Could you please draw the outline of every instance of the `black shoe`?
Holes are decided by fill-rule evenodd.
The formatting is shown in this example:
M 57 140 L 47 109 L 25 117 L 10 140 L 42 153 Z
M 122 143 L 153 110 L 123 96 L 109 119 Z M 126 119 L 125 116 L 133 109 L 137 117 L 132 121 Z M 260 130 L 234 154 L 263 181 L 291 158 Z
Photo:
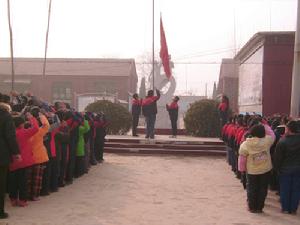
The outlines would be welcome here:
M 93 166 L 96 165 L 97 165 L 97 161 L 93 161 L 89 163 Z
M 73 183 L 73 180 L 67 180 L 65 184 L 65 185 L 69 185 Z
M 131 136 L 138 137 L 140 135 L 134 134 Z
M 54 188 L 56 189 L 51 189 L 51 192 L 58 192 L 58 188 Z
M 281 213 L 285 214 L 289 214 L 289 212 L 284 210 L 281 210 Z
M 146 134 L 145 138 L 149 138 L 148 134 L 147 136 Z
M 40 194 L 40 196 L 46 196 L 50 195 L 50 193 L 46 191 L 41 191 Z
M 9 213 L 3 212 L 1 213 L 0 214 L 0 219 L 4 219 L 8 218 L 9 215 L 7 214 Z

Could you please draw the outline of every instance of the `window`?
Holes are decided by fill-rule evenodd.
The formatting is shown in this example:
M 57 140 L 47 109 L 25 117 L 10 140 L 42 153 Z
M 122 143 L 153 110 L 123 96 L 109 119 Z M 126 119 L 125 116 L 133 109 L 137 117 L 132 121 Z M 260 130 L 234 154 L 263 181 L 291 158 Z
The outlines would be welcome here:
M 105 92 L 111 94 L 115 94 L 117 91 L 116 82 L 111 80 L 105 80 L 101 81 L 95 82 L 95 91 L 100 93 Z
M 54 82 L 52 88 L 52 96 L 53 102 L 60 101 L 66 102 L 70 103 L 72 99 L 71 84 L 70 82 Z

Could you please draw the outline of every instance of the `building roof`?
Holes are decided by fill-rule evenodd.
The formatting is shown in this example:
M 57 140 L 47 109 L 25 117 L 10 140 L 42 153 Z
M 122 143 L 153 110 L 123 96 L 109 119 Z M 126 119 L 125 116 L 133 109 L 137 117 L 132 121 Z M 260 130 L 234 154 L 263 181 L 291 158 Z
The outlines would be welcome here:
M 249 57 L 255 52 L 264 44 L 267 37 L 274 36 L 294 36 L 296 32 L 292 31 L 271 31 L 269 32 L 259 32 L 253 35 L 250 39 L 239 51 L 234 58 L 236 60 L 244 61 L 245 59 Z
M 129 76 L 133 76 L 137 78 L 135 63 L 135 59 L 103 59 L 87 58 L 83 59 L 79 58 L 48 58 L 46 62 L 46 75 L 49 76 L 91 76 L 122 76 L 120 77 Z M 15 58 L 15 76 L 24 75 L 42 75 L 43 67 L 43 58 Z M 0 58 L 0 75 L 11 75 L 11 63 L 10 58 Z
M 234 59 L 230 58 L 223 58 L 221 63 L 220 68 L 219 80 L 225 77 L 230 77 L 237 78 L 238 76 L 238 70 L 237 63 Z

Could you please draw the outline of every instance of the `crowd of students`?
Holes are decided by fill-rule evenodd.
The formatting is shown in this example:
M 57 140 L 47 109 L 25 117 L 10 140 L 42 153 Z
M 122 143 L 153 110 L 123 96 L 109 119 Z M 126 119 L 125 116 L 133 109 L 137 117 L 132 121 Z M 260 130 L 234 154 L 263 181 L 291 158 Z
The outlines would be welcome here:
M 4 208 L 4 202 L 5 193 L 8 192 L 11 203 L 14 206 L 24 207 L 28 205 L 28 201 L 38 201 L 39 197 L 48 195 L 52 192 L 57 192 L 59 188 L 72 183 L 74 178 L 78 178 L 88 172 L 90 167 L 103 161 L 103 152 L 106 130 L 108 123 L 103 113 L 92 113 L 88 112 L 80 113 L 71 108 L 68 104 L 61 102 L 57 102 L 52 106 L 29 93 L 25 95 L 12 92 L 11 96 L 0 94 L 0 219 L 9 217 Z
M 247 200 L 248 210 L 253 213 L 262 213 L 268 189 L 276 191 L 280 197 L 281 209 L 282 213 L 296 214 L 298 208 L 300 196 L 300 122 L 284 116 L 274 116 L 266 118 L 258 115 L 237 115 L 227 121 L 222 130 L 222 140 L 226 143 L 227 153 L 227 160 L 232 170 L 241 181 L 244 187 L 247 191 Z

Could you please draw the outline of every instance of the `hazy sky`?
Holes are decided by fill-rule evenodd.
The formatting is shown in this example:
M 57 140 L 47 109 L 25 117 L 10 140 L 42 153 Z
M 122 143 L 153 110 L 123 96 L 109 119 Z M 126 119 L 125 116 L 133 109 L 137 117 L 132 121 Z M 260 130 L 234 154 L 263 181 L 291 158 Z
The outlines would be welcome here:
M 213 82 L 218 80 L 220 62 L 222 58 L 234 56 L 234 47 L 240 48 L 252 36 L 259 31 L 286 31 L 295 30 L 296 22 L 297 0 L 156 0 L 155 26 L 155 43 L 156 51 L 158 55 L 160 46 L 159 25 L 159 14 L 162 13 L 169 51 L 175 63 L 174 74 L 178 84 L 177 89 L 178 94 L 188 91 L 201 95 L 205 93 L 205 83 L 208 83 L 208 94 L 212 91 Z M 141 60 L 141 56 L 152 51 L 152 0 L 52 0 L 52 10 L 49 39 L 48 57 L 71 57 L 75 58 L 82 57 L 126 57 L 135 58 L 138 64 Z M 43 57 L 47 20 L 48 4 L 49 0 L 11 0 L 13 33 L 14 33 L 14 52 L 16 57 Z M 0 57 L 9 57 L 9 34 L 8 32 L 6 0 L 0 0 Z M 236 31 L 234 36 L 234 24 L 236 24 Z

